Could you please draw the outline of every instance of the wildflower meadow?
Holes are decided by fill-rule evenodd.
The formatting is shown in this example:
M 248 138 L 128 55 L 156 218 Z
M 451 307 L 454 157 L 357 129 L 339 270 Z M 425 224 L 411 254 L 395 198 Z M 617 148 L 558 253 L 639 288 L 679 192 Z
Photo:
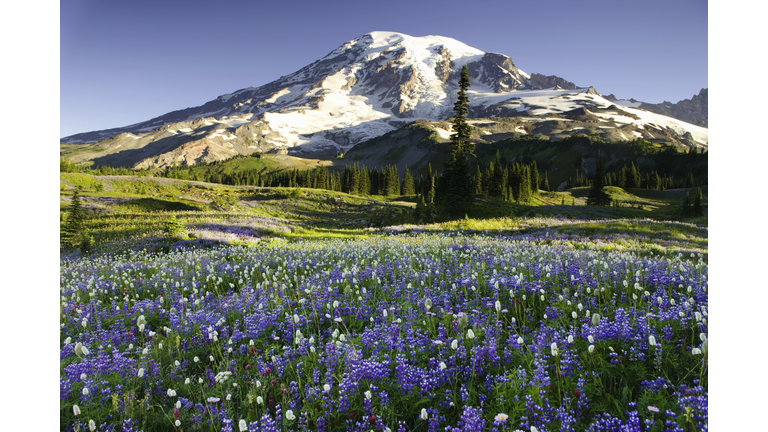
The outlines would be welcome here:
M 609 232 L 596 241 L 547 234 L 469 233 L 460 230 L 420 232 L 391 230 L 344 238 L 287 240 L 277 237 L 243 244 L 181 245 L 159 254 L 144 248 L 90 256 L 62 256 L 60 281 L 60 426 L 65 431 L 550 431 L 708 431 L 708 269 L 705 250 L 642 249 Z

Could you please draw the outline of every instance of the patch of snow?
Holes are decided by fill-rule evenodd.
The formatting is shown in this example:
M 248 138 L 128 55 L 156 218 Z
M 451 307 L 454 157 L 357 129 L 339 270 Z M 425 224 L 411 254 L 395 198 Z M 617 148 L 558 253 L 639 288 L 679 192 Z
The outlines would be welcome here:
M 450 140 L 451 138 L 451 132 L 441 128 L 435 128 L 434 130 L 439 134 L 442 139 Z
M 291 92 L 290 88 L 284 88 L 274 94 L 270 97 L 264 100 L 264 102 L 269 103 L 275 103 L 279 97 L 292 93 Z
M 624 106 L 628 107 L 639 108 L 641 104 L 641 102 L 632 102 L 629 100 L 616 100 L 615 103 L 617 105 Z
M 632 132 L 636 137 L 641 138 L 643 137 L 643 134 L 637 131 L 632 131 Z
M 217 123 L 225 124 L 232 127 L 236 127 L 245 124 L 250 123 L 251 119 L 254 115 L 252 114 L 247 114 L 247 115 L 217 120 Z
M 237 136 L 233 135 L 218 133 L 213 133 L 209 135 L 208 134 L 207 138 L 211 138 L 220 137 L 225 140 L 231 140 L 237 138 L 235 137 Z

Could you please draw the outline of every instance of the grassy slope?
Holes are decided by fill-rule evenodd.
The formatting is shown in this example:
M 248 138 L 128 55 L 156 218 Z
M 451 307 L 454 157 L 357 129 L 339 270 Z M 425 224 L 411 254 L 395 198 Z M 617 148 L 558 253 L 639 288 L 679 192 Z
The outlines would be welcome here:
M 648 236 L 657 231 L 678 239 L 686 248 L 706 251 L 706 233 L 707 217 L 686 220 L 687 224 L 663 221 L 675 219 L 675 213 L 686 191 L 649 191 L 641 189 L 626 191 L 616 188 L 607 188 L 620 207 L 589 207 L 584 205 L 589 188 L 577 188 L 561 192 L 542 192 L 530 206 L 479 197 L 468 215 L 469 219 L 426 226 L 405 225 L 413 222 L 410 211 L 415 205 L 412 197 L 360 197 L 332 191 L 304 189 L 297 194 L 295 189 L 279 188 L 236 187 L 162 178 L 124 176 L 98 177 L 80 174 L 61 174 L 61 222 L 65 219 L 73 189 L 80 185 L 84 208 L 91 214 L 86 226 L 97 244 L 96 252 L 112 252 L 141 245 L 173 244 L 176 240 L 164 239 L 162 229 L 165 221 L 174 213 L 186 226 L 193 239 L 203 230 L 221 231 L 244 230 L 258 237 L 313 238 L 368 235 L 372 227 L 398 226 L 402 229 L 465 230 L 524 233 L 532 229 L 553 229 L 557 232 L 595 233 L 601 230 L 617 230 L 628 235 Z M 626 221 L 656 219 L 641 227 Z M 223 242 L 238 241 L 234 234 Z

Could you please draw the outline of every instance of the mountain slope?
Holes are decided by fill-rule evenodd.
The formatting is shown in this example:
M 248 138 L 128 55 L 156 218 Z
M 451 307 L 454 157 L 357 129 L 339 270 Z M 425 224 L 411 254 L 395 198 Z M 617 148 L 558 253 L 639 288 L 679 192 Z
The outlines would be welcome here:
M 92 160 L 97 164 L 143 167 L 193 164 L 225 159 L 236 155 L 279 150 L 299 154 L 334 154 L 418 120 L 441 121 L 451 117 L 460 69 L 467 64 L 471 83 L 470 93 L 471 117 L 514 117 L 530 126 L 517 129 L 557 137 L 536 124 L 552 118 L 565 125 L 577 119 L 568 118 L 568 112 L 586 108 L 594 125 L 607 129 L 632 125 L 633 129 L 667 131 L 665 138 L 682 145 L 706 147 L 708 141 L 707 130 L 631 107 L 610 111 L 613 103 L 603 98 L 593 88 L 583 88 L 556 76 L 530 75 L 516 67 L 510 58 L 500 54 L 483 52 L 453 39 L 437 36 L 414 37 L 394 32 L 372 32 L 344 44 L 321 59 L 292 74 L 260 87 L 250 87 L 222 96 L 201 106 L 172 112 L 144 122 L 124 127 L 75 135 L 61 139 L 61 152 L 76 161 Z M 559 127 L 559 135 L 568 134 L 568 128 Z M 628 134 L 624 138 L 633 140 L 636 135 Z
M 708 88 L 700 89 L 700 94 L 694 96 L 690 99 L 685 99 L 676 103 L 672 103 L 667 101 L 657 104 L 653 104 L 637 101 L 633 99 L 627 100 L 618 100 L 611 94 L 605 98 L 614 101 L 618 104 L 638 108 L 674 118 L 699 126 L 708 127 Z

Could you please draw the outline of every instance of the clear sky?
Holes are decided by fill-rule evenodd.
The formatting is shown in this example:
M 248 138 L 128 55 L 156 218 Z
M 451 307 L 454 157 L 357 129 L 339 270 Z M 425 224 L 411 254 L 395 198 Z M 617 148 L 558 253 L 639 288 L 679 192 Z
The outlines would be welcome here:
M 69 0 L 60 2 L 60 136 L 133 124 L 179 109 L 202 105 L 218 96 L 251 86 L 258 87 L 302 68 L 350 40 L 371 31 L 395 31 L 413 36 L 436 35 L 451 37 L 483 51 L 507 54 L 525 72 L 560 76 L 580 86 L 594 86 L 599 92 L 654 103 L 689 99 L 708 85 L 708 2 L 699 0 L 650 0 L 639 2 L 606 0 L 524 1 L 502 0 L 442 1 L 391 0 L 378 2 L 354 0 L 305 1 L 184 0 L 142 1 Z

